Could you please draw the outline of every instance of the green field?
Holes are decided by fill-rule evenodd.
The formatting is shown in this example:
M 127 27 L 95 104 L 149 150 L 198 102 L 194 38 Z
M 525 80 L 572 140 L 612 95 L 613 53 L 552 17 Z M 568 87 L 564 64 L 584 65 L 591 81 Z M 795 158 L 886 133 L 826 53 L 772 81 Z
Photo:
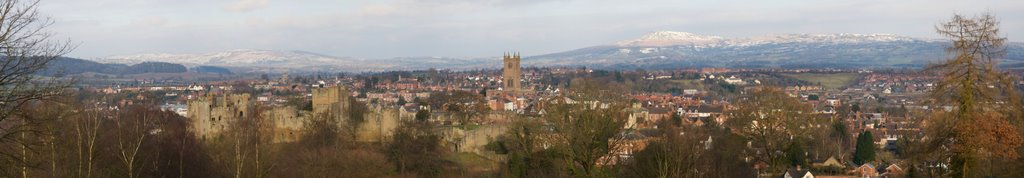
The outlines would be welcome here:
M 784 76 L 792 78 L 799 80 L 806 81 L 815 84 L 819 83 L 826 89 L 836 89 L 848 86 L 852 84 L 861 74 L 855 73 L 835 73 L 831 74 L 815 73 L 791 73 L 789 74 L 783 74 Z
M 691 79 L 689 80 L 671 80 L 671 83 L 680 88 L 685 89 L 704 89 L 703 81 L 702 81 L 695 79 Z

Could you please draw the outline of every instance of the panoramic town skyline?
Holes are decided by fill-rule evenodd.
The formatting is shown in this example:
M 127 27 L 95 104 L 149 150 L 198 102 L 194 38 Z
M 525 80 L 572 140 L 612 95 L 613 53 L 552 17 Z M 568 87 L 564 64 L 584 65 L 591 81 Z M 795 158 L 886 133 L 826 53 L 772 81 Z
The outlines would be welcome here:
M 747 177 L 822 178 L 1024 177 L 1024 39 L 1024 2 L 1003 0 L 982 1 L 784 0 L 690 1 L 648 0 L 623 1 L 603 0 L 354 0 L 338 2 L 323 0 L 0 0 L 0 177 L 520 177 Z
M 623 2 L 619 1 L 540 0 L 522 1 L 493 0 L 483 1 L 437 0 L 358 1 L 332 2 L 316 0 L 293 2 L 266 0 L 176 1 L 154 0 L 125 2 L 112 0 L 82 1 L 58 0 L 40 2 L 40 11 L 54 21 L 50 31 L 79 45 L 68 57 L 99 58 L 117 55 L 145 53 L 206 53 L 237 49 L 298 50 L 345 57 L 380 58 L 416 56 L 473 57 L 493 56 L 503 51 L 516 50 L 532 55 L 558 52 L 638 38 L 646 33 L 664 30 L 736 38 L 775 34 L 806 33 L 883 33 L 922 38 L 938 38 L 932 27 L 953 13 L 972 15 L 988 11 L 1000 17 L 1002 31 L 1012 42 L 1024 32 L 1024 2 L 1004 1 L 738 1 L 723 2 L 699 1 L 676 2 L 653 0 Z

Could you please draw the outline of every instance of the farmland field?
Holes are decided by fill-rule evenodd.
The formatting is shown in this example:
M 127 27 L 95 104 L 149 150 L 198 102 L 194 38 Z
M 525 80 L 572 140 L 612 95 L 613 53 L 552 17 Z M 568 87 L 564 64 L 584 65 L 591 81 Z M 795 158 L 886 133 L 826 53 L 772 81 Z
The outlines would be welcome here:
M 833 73 L 829 74 L 825 73 L 791 73 L 789 74 L 783 74 L 784 76 L 816 84 L 820 83 L 825 89 L 837 89 L 851 85 L 861 74 L 855 73 Z

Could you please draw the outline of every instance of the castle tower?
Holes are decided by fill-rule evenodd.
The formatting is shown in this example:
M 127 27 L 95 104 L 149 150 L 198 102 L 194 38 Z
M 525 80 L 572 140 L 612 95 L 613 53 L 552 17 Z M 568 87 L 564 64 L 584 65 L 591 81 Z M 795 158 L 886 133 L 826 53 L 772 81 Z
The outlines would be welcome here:
M 348 100 L 349 94 L 347 89 L 341 86 L 329 86 L 331 87 L 317 88 L 312 88 L 312 101 L 313 113 L 318 113 L 333 112 L 336 116 L 340 116 L 343 111 L 348 107 Z
M 252 104 L 250 101 L 251 96 L 246 93 L 241 94 L 234 94 L 212 95 L 202 96 L 188 101 L 188 106 L 189 110 L 187 116 L 192 126 L 190 130 L 197 134 L 201 138 L 211 138 L 211 136 L 221 133 L 232 120 L 246 118 L 252 114 L 249 109 Z
M 504 70 L 503 71 L 503 89 L 506 91 L 518 91 L 522 90 L 522 85 L 520 81 L 521 74 L 520 67 L 520 56 L 517 51 L 516 53 L 510 54 L 507 53 L 503 55 Z

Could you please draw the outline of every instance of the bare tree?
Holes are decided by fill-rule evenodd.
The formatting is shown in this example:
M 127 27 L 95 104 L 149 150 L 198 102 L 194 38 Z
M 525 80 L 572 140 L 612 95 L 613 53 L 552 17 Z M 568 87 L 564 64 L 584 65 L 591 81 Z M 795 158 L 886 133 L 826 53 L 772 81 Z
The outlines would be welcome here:
M 341 129 L 338 123 L 337 117 L 333 116 L 333 112 L 324 112 L 322 113 L 314 113 L 309 115 L 309 118 L 303 121 L 302 131 L 303 133 L 301 138 L 299 141 L 305 146 L 316 148 L 327 147 L 333 147 L 337 146 L 342 138 L 340 131 Z
M 97 144 L 96 144 L 101 124 L 101 111 L 98 106 L 88 109 L 90 109 L 85 116 L 77 117 L 73 119 L 74 133 L 76 141 L 77 158 L 79 159 L 79 165 L 76 174 L 80 177 L 91 177 L 95 161 Z
M 464 144 L 468 136 L 469 130 L 468 126 L 470 123 L 479 122 L 486 114 L 489 108 L 486 105 L 483 95 L 465 91 L 451 91 L 439 95 L 448 100 L 444 105 L 444 109 L 456 117 L 456 119 L 462 128 L 463 132 L 462 137 L 458 139 L 454 145 L 457 151 L 463 149 L 459 146 Z
M 139 176 L 135 173 L 139 171 L 137 163 L 141 162 L 139 154 L 149 135 L 152 116 L 146 110 L 148 108 L 138 107 L 133 107 L 124 115 L 117 117 L 115 121 L 117 129 L 117 154 L 119 159 L 125 168 L 127 177 L 131 178 Z
M 57 169 L 57 161 L 62 155 L 57 153 L 59 150 L 57 144 L 64 142 L 64 138 L 58 136 L 58 133 L 54 132 L 58 126 L 57 122 L 71 115 L 67 108 L 63 105 L 44 107 L 44 106 L 52 103 L 34 102 L 30 102 L 18 111 L 14 117 L 25 120 L 31 120 L 35 123 L 21 126 L 29 130 L 18 135 L 18 148 L 23 164 L 17 167 L 22 177 L 26 177 L 40 175 L 59 176 L 63 172 Z M 32 169 L 49 170 L 49 171 L 30 172 Z M 46 166 L 42 165 L 46 162 Z
M 613 151 L 617 150 L 621 140 L 619 136 L 623 126 L 625 102 L 620 93 L 607 90 L 595 81 L 585 79 L 574 81 L 572 88 L 560 99 L 556 99 L 555 103 L 545 109 L 549 111 L 544 117 L 545 121 L 550 124 L 555 133 L 552 136 L 555 143 L 555 147 L 567 163 L 569 170 L 569 174 L 575 177 L 598 177 L 609 176 L 611 172 L 598 166 L 599 162 L 608 162 L 602 158 L 614 158 Z
M 393 163 L 399 175 L 416 174 L 423 177 L 439 177 L 443 170 L 444 166 L 446 153 L 441 142 L 442 136 L 436 132 L 433 125 L 428 122 L 414 121 L 402 122 L 395 131 L 390 141 L 384 148 L 388 160 Z
M 256 104 L 249 106 L 245 112 L 237 117 L 229 118 L 225 130 L 217 136 L 215 141 L 210 142 L 215 151 L 212 156 L 216 163 L 220 165 L 222 170 L 230 170 L 227 174 L 233 177 L 262 177 L 269 175 L 276 163 L 266 161 L 275 156 L 276 150 L 272 144 L 273 123 L 264 116 L 263 112 L 268 109 L 264 106 Z
M 676 127 L 666 124 L 668 127 L 660 128 L 662 140 L 651 143 L 643 150 L 635 153 L 633 163 L 626 168 L 638 177 L 658 177 L 662 178 L 673 177 L 703 177 L 711 171 L 705 169 L 701 169 L 700 165 L 706 165 L 710 162 L 708 157 L 715 156 L 707 152 L 707 148 L 703 142 L 709 138 L 709 134 L 700 133 L 702 130 L 695 128 L 687 128 L 692 132 L 683 132 L 681 128 Z
M 786 168 L 784 151 L 795 137 L 805 136 L 812 128 L 816 128 L 821 125 L 816 123 L 811 115 L 810 107 L 802 103 L 795 98 L 789 96 L 780 89 L 768 87 L 757 90 L 737 102 L 737 109 L 726 112 L 730 118 L 726 124 L 732 130 L 750 141 L 756 161 L 767 163 L 770 167 L 769 173 L 781 173 Z
M 543 169 L 541 166 L 536 166 L 538 162 L 545 161 L 545 158 L 532 157 L 536 150 L 541 149 L 540 141 L 537 136 L 547 129 L 541 128 L 543 123 L 538 120 L 529 118 L 516 118 L 505 133 L 496 142 L 498 144 L 495 151 L 507 155 L 506 164 L 507 173 L 514 177 L 527 177 L 532 176 L 531 171 Z
M 998 62 L 1006 53 L 1005 46 L 1006 38 L 999 34 L 999 21 L 989 13 L 973 17 L 955 15 L 948 21 L 936 26 L 937 32 L 941 35 L 949 38 L 952 43 L 946 50 L 950 59 L 929 67 L 929 72 L 939 73 L 942 77 L 931 94 L 937 106 L 953 106 L 948 113 L 930 120 L 933 130 L 929 144 L 932 151 L 949 152 L 945 154 L 953 160 L 954 173 L 964 177 L 986 176 L 979 168 L 992 167 L 976 165 L 994 159 L 1015 159 L 1019 157 L 1018 152 L 1022 142 L 1019 131 L 1024 108 L 1021 103 L 1020 95 L 1011 75 L 1000 71 L 996 67 Z
M 57 78 L 44 78 L 34 75 L 46 67 L 49 62 L 70 51 L 74 47 L 66 42 L 57 42 L 50 39 L 54 35 L 45 29 L 53 22 L 39 15 L 36 8 L 39 1 L 0 0 L 0 144 L 6 148 L 0 148 L 0 167 L 6 164 L 19 165 L 24 165 L 23 156 L 18 156 L 27 151 L 15 151 L 14 147 L 28 148 L 27 143 L 20 143 L 17 138 L 38 132 L 39 127 L 30 126 L 39 122 L 17 116 L 21 108 L 30 102 L 44 100 L 60 94 L 69 82 L 64 82 Z

